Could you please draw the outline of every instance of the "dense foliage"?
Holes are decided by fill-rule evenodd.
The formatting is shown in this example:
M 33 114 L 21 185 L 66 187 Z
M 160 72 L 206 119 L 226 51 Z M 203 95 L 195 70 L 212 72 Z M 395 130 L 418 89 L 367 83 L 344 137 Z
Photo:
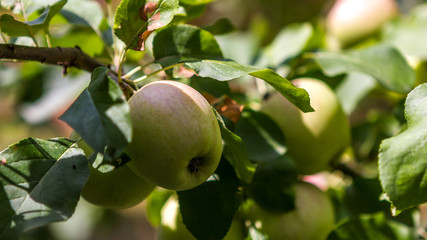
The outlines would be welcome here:
M 373 24 L 356 36 L 344 36 L 345 32 L 336 33 L 351 26 L 330 25 L 333 17 L 326 15 L 334 1 L 297 1 L 145 0 L 0 0 L 0 147 L 5 148 L 0 153 L 0 239 L 36 239 L 39 233 L 44 240 L 55 222 L 72 220 L 90 173 L 100 176 L 132 167 L 136 160 L 127 154 L 128 147 L 139 150 L 133 132 L 139 122 L 132 119 L 128 100 L 142 87 L 159 80 L 179 81 L 197 90 L 211 106 L 221 133 L 223 148 L 218 167 L 210 177 L 199 186 L 181 191 L 156 188 L 146 200 L 145 212 L 151 224 L 164 230 L 165 203 L 178 199 L 179 212 L 174 207 L 174 215 L 196 239 L 223 239 L 231 228 L 247 239 L 269 239 L 269 235 L 282 236 L 271 217 L 251 214 L 251 208 L 277 216 L 307 215 L 310 198 L 296 190 L 296 186 L 308 182 L 316 186 L 314 192 L 326 198 L 325 203 L 334 207 L 334 216 L 325 216 L 331 223 L 321 233 L 331 240 L 357 239 L 421 239 L 427 237 L 427 212 L 424 204 L 427 199 L 427 5 L 422 3 L 405 10 L 404 0 L 392 5 L 389 12 L 378 20 L 375 14 L 363 16 Z M 168 119 L 166 130 L 173 133 L 183 131 L 184 108 L 180 105 L 178 113 Z M 168 140 L 163 154 L 167 155 L 174 144 L 194 143 L 195 135 L 183 133 L 181 139 Z M 290 80 L 307 78 L 322 82 L 322 89 L 307 89 Z M 287 104 L 277 103 L 283 109 L 265 111 L 265 104 L 277 95 Z M 111 187 L 123 189 L 129 195 L 128 182 L 109 179 Z M 310 226 L 322 225 L 318 219 L 315 225 L 303 220 L 302 233 L 314 233 Z M 85 155 L 79 141 L 85 141 L 95 153 Z M 149 137 L 141 134 L 141 138 L 167 136 L 152 130 Z M 173 179 L 161 170 L 150 174 Z M 179 96 L 171 94 L 171 109 Z M 81 138 L 70 138 L 71 131 L 75 131 Z M 314 163 L 318 158 L 325 162 L 319 167 Z M 271 227 L 262 227 L 263 217 Z M 283 228 L 294 228 L 292 224 L 283 223 Z M 273 117 L 275 111 L 286 120 Z M 308 151 L 310 158 L 299 161 Z M 198 118 L 193 118 L 190 125 L 196 125 Z M 327 157 L 321 156 L 323 151 L 328 152 Z

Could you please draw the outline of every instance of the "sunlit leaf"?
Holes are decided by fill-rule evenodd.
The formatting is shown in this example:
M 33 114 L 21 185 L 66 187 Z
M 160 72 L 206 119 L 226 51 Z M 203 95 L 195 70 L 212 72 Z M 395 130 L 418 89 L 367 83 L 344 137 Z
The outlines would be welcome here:
M 114 34 L 125 43 L 128 49 L 140 50 L 144 50 L 144 44 L 149 35 L 155 30 L 163 27 L 170 23 L 172 20 L 179 7 L 179 0 L 149 0 L 145 1 L 135 0 L 122 0 L 116 12 L 114 24 Z
M 427 84 L 422 84 L 416 88 L 408 95 L 405 105 L 405 117 L 407 121 L 407 129 L 395 136 L 391 138 L 383 140 L 380 147 L 379 160 L 379 168 L 380 178 L 383 189 L 388 196 L 390 200 L 397 209 L 403 210 L 427 201 L 427 106 Z
M 363 215 L 352 218 L 344 222 L 339 226 L 328 236 L 327 240 L 379 240 L 377 239 L 386 240 L 417 240 L 419 239 L 416 235 L 415 231 L 407 226 L 403 224 L 389 220 L 381 213 L 374 215 Z
M 34 36 L 38 32 L 42 30 L 48 31 L 49 24 L 54 15 L 56 15 L 63 7 L 67 2 L 67 0 L 61 0 L 51 6 L 48 6 L 39 17 L 31 21 L 23 22 L 15 20 L 13 16 L 5 14 L 0 17 L 0 27 L 2 32 L 12 37 L 27 36 Z
M 356 50 L 345 53 L 323 52 L 314 53 L 314 57 L 324 73 L 330 76 L 335 76 L 341 74 L 346 74 L 354 72 L 364 73 L 373 77 L 382 85 L 389 90 L 402 93 L 406 93 L 412 90 L 415 84 L 416 78 L 415 72 L 408 64 L 402 54 L 393 47 L 385 45 L 377 45 L 361 50 Z

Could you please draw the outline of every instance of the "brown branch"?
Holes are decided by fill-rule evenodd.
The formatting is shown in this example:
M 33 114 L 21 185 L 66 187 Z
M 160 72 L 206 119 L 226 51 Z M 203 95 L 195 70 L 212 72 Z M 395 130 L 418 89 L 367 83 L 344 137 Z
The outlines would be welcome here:
M 95 59 L 91 57 L 85 53 L 77 46 L 73 48 L 65 47 L 48 48 L 44 47 L 35 47 L 23 46 L 11 44 L 0 44 L 0 59 L 10 59 L 17 60 L 34 61 L 38 61 L 42 63 L 58 65 L 66 67 L 74 67 L 91 72 L 97 67 L 106 66 Z

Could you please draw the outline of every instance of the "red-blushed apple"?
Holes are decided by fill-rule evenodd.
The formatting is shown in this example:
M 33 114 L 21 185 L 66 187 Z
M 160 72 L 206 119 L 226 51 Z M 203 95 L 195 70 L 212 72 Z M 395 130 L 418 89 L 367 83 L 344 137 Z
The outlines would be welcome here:
M 132 160 L 128 164 L 131 169 L 140 176 L 158 186 L 172 190 L 184 190 L 193 188 L 201 184 L 213 174 L 219 163 L 222 152 L 222 141 L 220 129 L 216 116 L 207 100 L 197 91 L 188 85 L 174 81 L 157 81 L 146 85 L 136 92 L 129 100 L 131 121 L 133 125 L 133 138 L 126 151 Z
M 90 164 L 90 174 L 88 179 L 82 190 L 81 196 L 90 203 L 98 206 L 113 209 L 121 209 L 133 207 L 141 202 L 155 189 L 155 185 L 154 185 L 139 177 L 126 166 L 128 165 L 124 165 L 108 173 L 103 173 L 94 168 Z M 84 151 L 86 156 L 88 157 L 93 153 L 93 149 L 82 139 L 81 139 L 74 131 L 69 139 L 78 140 L 77 145 Z
M 243 211 L 250 223 L 254 226 L 262 233 L 268 236 L 268 239 L 273 240 L 325 240 L 334 227 L 335 223 L 335 214 L 332 202 L 326 194 L 315 186 L 305 182 L 298 182 L 295 187 L 295 209 L 285 213 L 270 212 L 261 208 L 252 200 L 248 200 L 243 207 Z
M 378 31 L 385 22 L 397 15 L 398 11 L 397 3 L 393 0 L 337 0 L 327 16 L 326 21 L 327 29 L 331 36 L 337 40 L 341 46 L 346 46 L 371 35 Z
M 157 240 L 197 240 L 189 231 L 184 224 L 182 218 L 179 208 L 179 204 L 177 198 L 173 194 L 168 200 L 163 207 L 161 211 L 161 223 L 157 229 Z M 244 240 L 246 235 L 242 224 L 237 219 L 233 220 L 229 230 L 223 240 Z
M 335 93 L 330 89 L 328 85 L 321 80 L 308 78 L 302 78 L 291 81 L 295 86 L 306 90 L 310 97 L 310 102 L 315 111 L 307 113 L 302 112 L 278 92 L 274 92 L 263 104 L 261 110 L 273 119 L 281 129 L 284 135 L 289 155 L 294 161 L 300 174 L 313 174 L 328 169 L 330 162 L 339 155 L 350 144 L 350 129 L 348 120 Z

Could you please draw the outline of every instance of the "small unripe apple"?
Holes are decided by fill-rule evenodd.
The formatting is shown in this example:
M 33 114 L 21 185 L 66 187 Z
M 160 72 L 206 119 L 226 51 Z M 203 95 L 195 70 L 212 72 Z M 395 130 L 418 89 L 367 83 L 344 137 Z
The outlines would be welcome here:
M 350 129 L 348 120 L 335 93 L 330 89 L 328 85 L 321 80 L 308 78 L 302 78 L 291 81 L 295 86 L 306 90 L 310 97 L 310 103 L 315 111 L 307 113 L 302 112 L 278 92 L 274 92 L 263 104 L 261 111 L 265 113 L 273 119 L 281 129 L 285 138 L 289 156 L 291 156 L 295 163 L 300 174 L 313 174 L 328 169 L 330 162 L 340 154 L 350 144 Z
M 132 160 L 128 164 L 133 171 L 145 179 L 163 188 L 174 190 L 186 190 L 200 185 L 212 175 L 218 166 L 222 152 L 222 140 L 218 122 L 210 105 L 200 93 L 188 85 L 174 81 L 158 81 L 146 85 L 135 93 L 129 100 L 131 122 L 133 126 L 133 138 L 126 151 Z
M 295 209 L 289 212 L 283 213 L 270 212 L 263 209 L 253 202 L 247 202 L 243 208 L 249 220 L 253 225 L 257 227 L 259 231 L 268 236 L 270 240 L 325 240 L 329 233 L 333 230 L 335 222 L 335 215 L 333 205 L 328 196 L 314 185 L 304 182 L 298 182 L 295 187 Z
M 174 195 L 168 200 L 163 207 L 161 211 L 161 222 L 157 229 L 157 240 L 197 240 L 189 231 L 184 224 L 182 218 L 179 208 L 179 204 L 177 199 Z M 245 234 L 244 229 L 241 223 L 237 220 L 233 220 L 229 230 L 223 240 L 245 240 Z
M 98 206 L 113 209 L 122 209 L 134 206 L 141 202 L 154 190 L 155 186 L 138 176 L 125 165 L 118 168 L 117 169 L 107 173 L 103 173 L 97 170 L 90 165 L 90 174 L 88 179 L 82 190 L 81 196 L 87 201 Z M 93 153 L 93 149 L 83 140 L 79 140 L 77 144 L 85 153 L 88 158 Z M 74 131 L 69 139 L 77 140 L 80 138 Z
M 394 0 L 337 0 L 327 16 L 326 23 L 328 32 L 337 39 L 341 46 L 346 46 L 371 35 L 378 31 L 384 23 L 394 17 L 398 12 L 398 6 Z

